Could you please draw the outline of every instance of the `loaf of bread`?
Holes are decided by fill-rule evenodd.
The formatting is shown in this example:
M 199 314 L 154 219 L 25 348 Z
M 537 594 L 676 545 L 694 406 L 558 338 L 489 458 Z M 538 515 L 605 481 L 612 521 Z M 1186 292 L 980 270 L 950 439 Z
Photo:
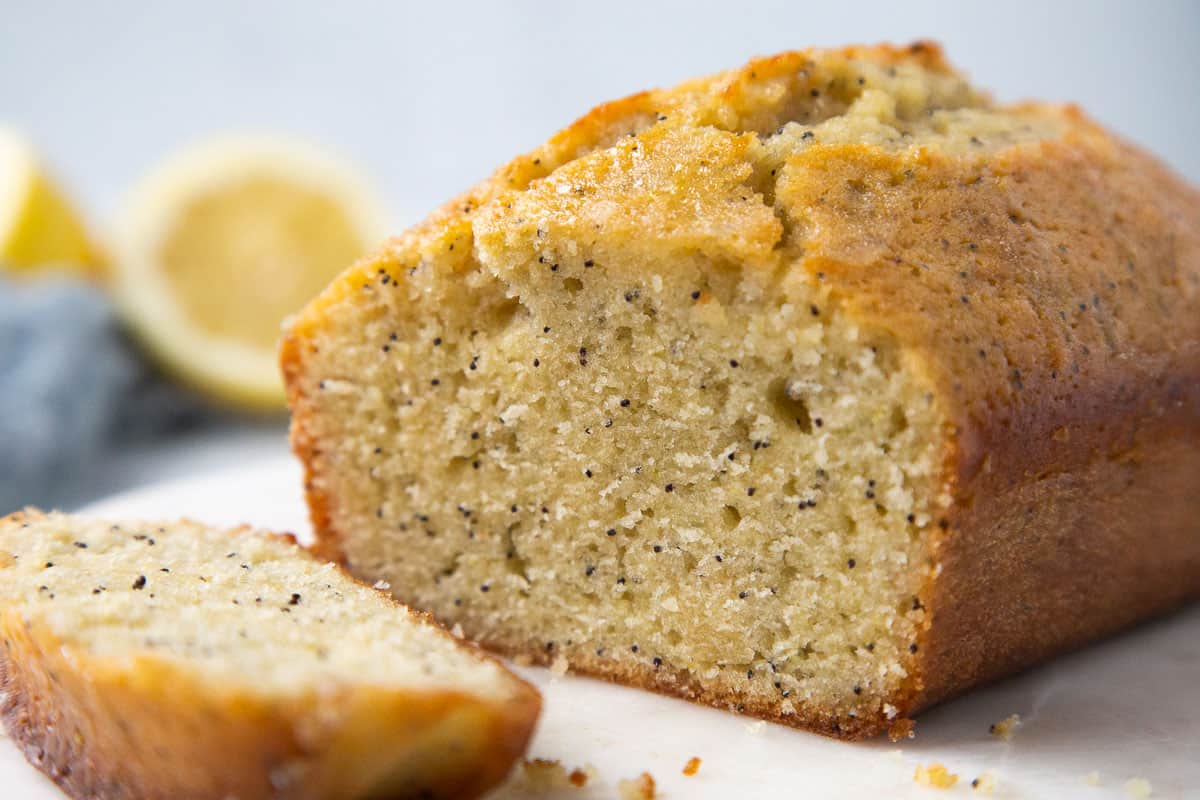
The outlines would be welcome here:
M 541 705 L 536 691 L 492 659 L 298 547 L 290 537 L 264 535 L 245 529 L 222 531 L 195 524 L 113 524 L 58 514 L 27 512 L 0 520 L 0 713 L 10 734 L 31 761 L 73 798 L 143 800 L 293 798 L 469 798 L 500 781 L 524 750 Z
M 1200 593 L 1200 195 L 1147 154 L 1112 136 L 1074 107 L 996 104 L 950 68 L 934 45 L 783 53 L 726 73 L 604 104 L 342 275 L 296 319 L 282 345 L 295 449 L 307 469 L 307 496 L 322 545 L 357 575 L 390 581 L 395 594 L 495 649 L 842 737 L 908 732 L 913 714 L 943 699 L 1181 604 Z

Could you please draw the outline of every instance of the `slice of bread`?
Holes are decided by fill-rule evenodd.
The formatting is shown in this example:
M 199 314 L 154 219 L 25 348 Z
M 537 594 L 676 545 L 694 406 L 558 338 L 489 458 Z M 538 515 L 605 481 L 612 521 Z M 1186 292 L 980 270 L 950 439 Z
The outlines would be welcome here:
M 502 779 L 525 748 L 541 706 L 537 692 L 493 659 L 304 550 L 289 536 L 266 535 L 247 529 L 217 530 L 190 522 L 113 524 L 72 516 L 26 511 L 0 521 L 0 687 L 4 724 L 31 762 L 75 798 L 473 798 Z
M 999 106 L 953 71 L 931 44 L 787 53 L 669 90 L 645 92 L 598 108 L 341 276 L 296 319 L 281 353 L 313 519 L 324 547 L 358 575 L 390 581 L 397 595 L 496 649 L 846 737 L 907 730 L 907 717 L 941 699 L 1200 596 L 1200 195 L 1147 155 L 1111 136 L 1076 109 L 1036 104 Z

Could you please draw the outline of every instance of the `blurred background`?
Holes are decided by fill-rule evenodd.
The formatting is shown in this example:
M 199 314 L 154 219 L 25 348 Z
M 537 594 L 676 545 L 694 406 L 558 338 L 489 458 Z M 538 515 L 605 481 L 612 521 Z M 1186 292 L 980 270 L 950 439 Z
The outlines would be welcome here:
M 1111 128 L 1150 149 L 1194 182 L 1200 182 L 1200 2 L 767 2 L 531 2 L 428 4 L 345 2 L 0 2 L 0 208 L 0 349 L 0 513 L 29 502 L 71 508 L 114 491 L 286 451 L 285 421 L 275 389 L 260 382 L 263 320 L 270 324 L 386 231 L 399 229 L 603 100 L 738 65 L 750 57 L 796 48 L 932 38 L 943 43 L 951 60 L 1004 101 L 1026 98 L 1076 102 Z M 255 280 L 290 285 L 284 294 L 229 296 L 239 259 L 256 259 Z M 247 346 L 225 347 L 232 331 Z

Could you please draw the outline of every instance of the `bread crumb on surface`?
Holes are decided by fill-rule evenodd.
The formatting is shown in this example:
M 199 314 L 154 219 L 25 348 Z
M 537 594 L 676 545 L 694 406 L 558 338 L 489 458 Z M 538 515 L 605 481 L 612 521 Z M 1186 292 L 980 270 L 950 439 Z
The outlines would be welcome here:
M 550 667 L 550 671 L 554 676 L 559 677 L 566 675 L 569 670 L 569 662 L 566 656 L 559 654 L 553 661 Z
M 582 768 L 576 768 L 568 772 L 561 762 L 555 759 L 532 758 L 523 760 L 519 772 L 514 776 L 516 787 L 527 791 L 542 792 L 571 788 L 584 788 L 595 776 L 595 769 L 589 765 Z
M 682 770 L 682 774 L 686 776 L 693 776 L 697 774 L 702 763 L 700 758 L 693 756 L 687 761 Z
M 521 765 L 520 777 L 527 788 L 538 790 L 547 790 L 559 788 L 564 788 L 569 785 L 567 778 L 567 771 L 559 761 L 553 759 L 533 758 L 522 760 Z
M 1005 741 L 1010 741 L 1015 729 L 1021 725 L 1021 720 L 1019 714 L 1013 714 L 1008 717 L 1000 721 L 993 724 L 989 727 L 989 732 L 993 735 Z
M 1141 777 L 1135 777 L 1126 781 L 1123 785 L 1124 790 L 1128 796 L 1137 800 L 1144 800 L 1151 797 L 1153 792 L 1152 786 L 1149 780 Z
M 888 730 L 889 739 L 894 743 L 906 738 L 915 738 L 915 722 L 910 719 L 901 719 L 892 722 Z
M 648 772 L 643 772 L 634 779 L 620 780 L 617 786 L 620 800 L 653 800 L 657 797 L 656 790 L 656 784 L 652 776 Z
M 958 782 L 958 776 L 948 771 L 946 767 L 940 763 L 935 762 L 928 765 L 918 765 L 914 774 L 914 781 L 918 784 L 941 789 L 950 789 Z
M 1101 780 L 1100 775 L 1097 771 L 1093 771 L 1085 775 L 1083 779 L 1086 784 L 1093 786 L 1097 786 L 1101 785 Z
M 990 794 L 995 791 L 997 784 L 997 780 L 995 774 L 990 771 L 985 771 L 971 781 L 971 788 L 976 792 L 984 794 Z

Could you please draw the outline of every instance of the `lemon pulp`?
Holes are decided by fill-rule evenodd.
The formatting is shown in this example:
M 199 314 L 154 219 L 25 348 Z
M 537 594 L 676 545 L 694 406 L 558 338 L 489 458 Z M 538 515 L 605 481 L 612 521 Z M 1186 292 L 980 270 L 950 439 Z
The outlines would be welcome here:
M 160 249 L 159 262 L 184 313 L 200 328 L 216 336 L 235 337 L 264 348 L 275 347 L 281 319 L 300 308 L 343 268 L 363 254 L 364 242 L 342 208 L 327 195 L 269 176 L 258 176 L 198 197 L 181 210 L 178 223 Z
M 283 318 L 299 310 L 342 270 L 363 255 L 384 236 L 383 216 L 372 194 L 349 168 L 310 146 L 274 137 L 221 137 L 186 149 L 151 171 L 134 190 L 118 222 L 114 245 L 114 290 L 123 314 L 136 336 L 163 368 L 218 401 L 247 409 L 282 410 L 285 400 L 275 350 Z

